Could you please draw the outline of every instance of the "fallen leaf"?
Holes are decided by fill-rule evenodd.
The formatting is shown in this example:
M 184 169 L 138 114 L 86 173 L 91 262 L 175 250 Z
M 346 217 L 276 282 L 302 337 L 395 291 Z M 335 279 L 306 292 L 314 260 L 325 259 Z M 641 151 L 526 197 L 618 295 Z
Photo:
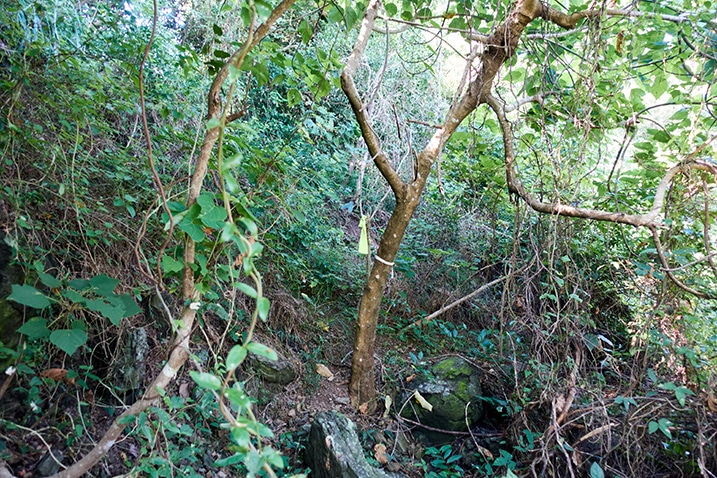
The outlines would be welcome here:
M 416 390 L 414 393 L 414 397 L 417 402 L 421 405 L 421 407 L 429 411 L 430 412 L 432 412 L 433 407 L 434 406 L 430 403 Z
M 71 385 L 75 385 L 75 378 L 68 378 L 68 372 L 66 369 L 58 368 L 52 368 L 41 372 L 40 377 L 47 378 L 55 381 L 59 381 Z
M 358 410 L 361 414 L 366 415 L 368 412 L 368 402 L 365 402 L 360 405 L 359 404 Z
M 416 375 L 415 373 L 411 375 L 407 377 L 406 377 L 405 381 L 408 383 L 415 379 L 417 377 L 417 373 Z
M 707 401 L 707 405 L 709 409 L 713 412 L 717 413 L 717 398 L 716 400 L 714 394 L 715 393 L 711 392 L 708 394 Z
M 385 410 L 383 416 L 386 419 L 389 415 L 391 406 L 393 402 L 391 397 L 388 395 L 386 395 L 384 401 Z
M 334 380 L 334 375 L 330 370 L 329 368 L 322 364 L 317 364 L 316 370 L 318 374 L 326 378 L 330 381 Z
M 479 445 L 475 445 L 478 447 L 478 451 L 480 452 L 483 457 L 493 460 L 494 458 L 493 454 L 487 449 Z
M 180 397 L 184 399 L 188 398 L 189 394 L 189 383 L 187 382 L 182 382 L 179 387 L 179 393 Z
M 374 447 L 374 456 L 377 461 L 382 465 L 386 465 L 389 461 L 388 457 L 386 453 L 386 445 L 378 443 Z

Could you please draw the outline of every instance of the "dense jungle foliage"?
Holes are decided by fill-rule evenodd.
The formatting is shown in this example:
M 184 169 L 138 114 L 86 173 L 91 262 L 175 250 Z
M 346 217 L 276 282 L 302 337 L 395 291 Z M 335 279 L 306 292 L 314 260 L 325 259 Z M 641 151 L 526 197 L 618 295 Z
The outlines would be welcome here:
M 0 0 L 0 476 L 300 476 L 311 472 L 304 458 L 308 429 L 316 412 L 336 408 L 356 421 L 369 462 L 405 476 L 717 477 L 717 229 L 715 138 L 717 134 L 717 21 L 711 1 L 455 1 L 405 0 L 401 2 L 201 0 Z M 413 380 L 430 379 L 432 365 L 446 356 L 460 357 L 480 371 L 482 416 L 476 424 L 436 446 L 417 440 L 422 425 L 400 416 Z M 288 363 L 294 374 L 280 386 L 258 373 L 263 362 Z M 377 304 L 376 343 L 361 341 L 367 304 Z M 393 245 L 394 220 L 417 183 L 417 199 Z M 358 382 L 358 356 L 368 357 L 369 372 Z

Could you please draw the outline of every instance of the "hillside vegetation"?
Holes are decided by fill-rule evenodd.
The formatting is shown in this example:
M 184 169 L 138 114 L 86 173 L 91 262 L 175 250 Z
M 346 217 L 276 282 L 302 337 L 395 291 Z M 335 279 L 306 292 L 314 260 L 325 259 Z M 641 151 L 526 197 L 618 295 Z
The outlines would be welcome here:
M 317 411 L 339 410 L 356 422 L 370 463 L 410 477 L 717 477 L 717 164 L 715 158 L 717 131 L 717 22 L 711 2 L 669 2 L 409 1 L 0 0 L 0 414 L 0 476 L 299 476 L 311 472 L 304 458 L 308 430 Z M 480 372 L 480 419 L 436 445 L 427 444 L 420 433 L 442 431 L 401 415 L 404 407 L 418 406 L 411 382 L 431 379 L 438 361 L 457 356 Z M 291 370 L 286 379 L 268 379 L 262 364 L 279 361 Z

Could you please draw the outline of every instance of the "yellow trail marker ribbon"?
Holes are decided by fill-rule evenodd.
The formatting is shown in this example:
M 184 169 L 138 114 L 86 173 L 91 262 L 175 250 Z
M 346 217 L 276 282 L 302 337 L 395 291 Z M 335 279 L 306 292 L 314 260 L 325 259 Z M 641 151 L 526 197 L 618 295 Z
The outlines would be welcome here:
M 365 255 L 370 253 L 367 231 L 367 227 L 366 225 L 367 219 L 365 215 L 360 218 L 359 226 L 361 229 L 359 243 L 358 248 L 358 252 Z

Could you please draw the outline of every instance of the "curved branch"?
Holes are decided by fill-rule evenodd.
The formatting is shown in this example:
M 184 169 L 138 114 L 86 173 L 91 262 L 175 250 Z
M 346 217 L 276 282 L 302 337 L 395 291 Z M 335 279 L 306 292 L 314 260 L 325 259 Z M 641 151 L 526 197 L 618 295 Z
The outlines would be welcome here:
M 570 14 L 566 14 L 544 4 L 543 9 L 540 16 L 546 20 L 559 26 L 565 29 L 574 29 L 580 20 L 588 18 L 594 18 L 603 16 L 616 16 L 638 18 L 636 17 L 657 18 L 676 23 L 682 23 L 688 20 L 688 14 L 674 15 L 666 15 L 649 12 L 634 11 L 615 9 L 600 9 L 586 10 Z
M 618 212 L 576 207 L 559 203 L 539 201 L 527 191 L 522 183 L 517 177 L 514 164 L 515 156 L 513 145 L 514 138 L 511 127 L 505 115 L 503 106 L 493 95 L 486 95 L 485 101 L 495 112 L 502 130 L 506 165 L 507 186 L 510 192 L 519 196 L 533 209 L 542 213 L 627 224 L 639 227 L 662 227 L 661 215 L 667 191 L 676 176 L 693 169 L 710 172 L 717 176 L 714 166 L 701 161 L 696 161 L 692 158 L 697 152 L 691 154 L 688 158 L 669 169 L 665 174 L 656 189 L 652 207 L 648 212 L 641 214 L 627 214 Z M 711 140 L 697 150 L 702 149 Z
M 357 70 L 362 56 L 365 50 L 376 19 L 379 0 L 372 0 L 369 4 L 354 47 L 341 74 L 341 86 L 350 103 L 352 109 L 361 130 L 362 135 L 375 164 L 389 184 L 397 198 L 405 196 L 406 185 L 391 165 L 388 157 L 382 149 L 379 138 L 371 126 L 369 117 L 354 83 L 353 77 Z
M 687 292 L 697 297 L 707 299 L 717 299 L 717 295 L 715 294 L 699 291 L 688 286 L 676 277 L 672 269 L 670 269 L 659 237 L 659 233 L 657 227 L 650 227 L 650 229 L 658 256 L 662 265 L 662 270 L 675 285 Z
M 651 209 L 643 214 L 628 214 L 617 212 L 583 208 L 579 208 L 554 202 L 542 202 L 529 193 L 517 177 L 515 169 L 515 154 L 513 146 L 514 138 L 511 127 L 506 117 L 503 105 L 493 95 L 487 95 L 484 99 L 495 113 L 502 130 L 506 168 L 507 185 L 510 192 L 517 195 L 522 199 L 533 209 L 538 212 L 563 216 L 604 221 L 631 225 L 637 227 L 646 227 L 651 230 L 656 248 L 665 273 L 680 288 L 698 297 L 703 298 L 716 299 L 717 295 L 701 292 L 689 287 L 678 279 L 670 269 L 660 243 L 658 229 L 662 227 L 662 211 L 667 191 L 678 174 L 684 174 L 691 170 L 698 170 L 710 172 L 717 178 L 717 169 L 714 165 L 693 159 L 697 154 L 704 149 L 717 138 L 716 136 L 705 142 L 684 160 L 671 168 L 666 172 L 656 189 Z

